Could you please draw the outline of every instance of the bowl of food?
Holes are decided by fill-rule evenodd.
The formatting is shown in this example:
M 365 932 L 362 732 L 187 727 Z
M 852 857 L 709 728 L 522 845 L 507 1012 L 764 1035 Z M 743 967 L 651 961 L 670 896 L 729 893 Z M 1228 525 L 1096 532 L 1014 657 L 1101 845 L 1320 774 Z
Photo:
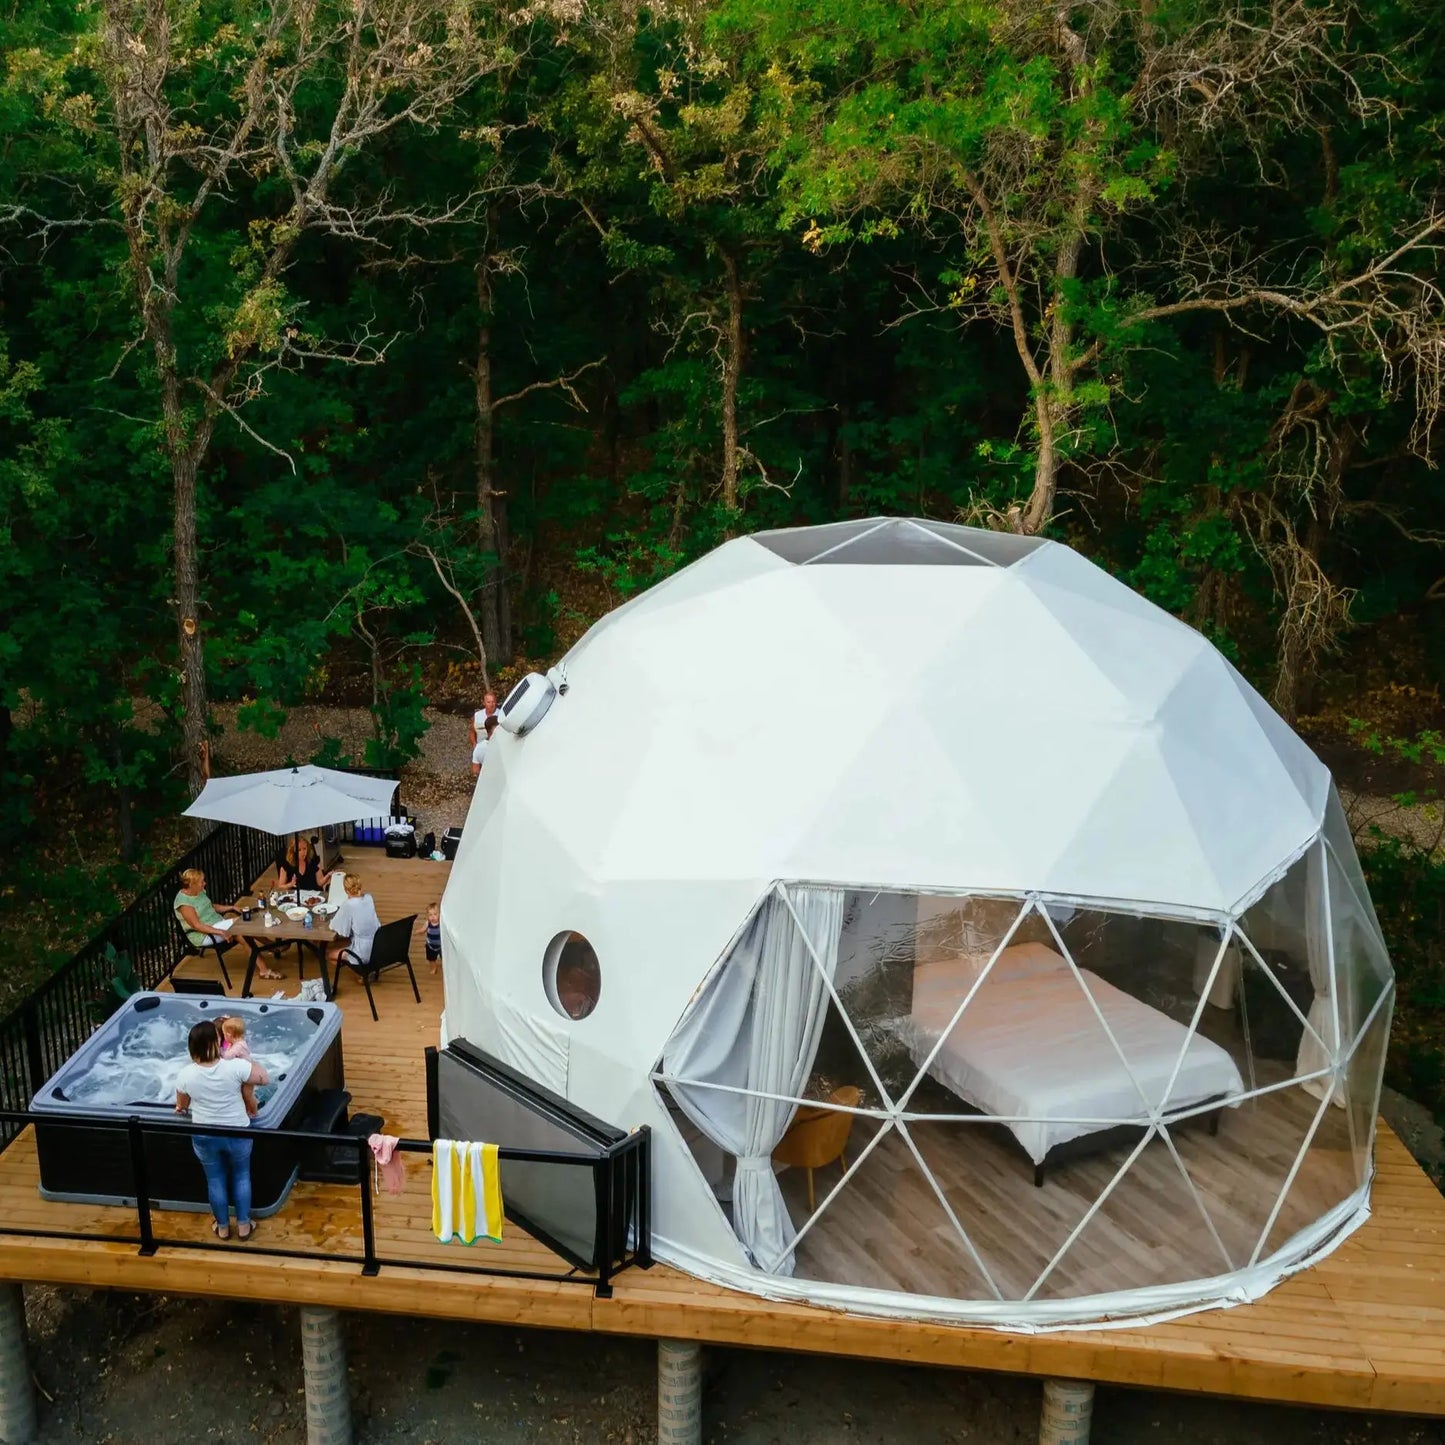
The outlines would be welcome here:
M 305 917 L 308 910 L 306 908 L 293 904 L 283 909 L 284 916 L 292 922 L 301 922 Z
M 301 903 L 308 907 L 313 907 L 322 902 L 322 895 L 315 893 L 311 893 L 302 896 Z

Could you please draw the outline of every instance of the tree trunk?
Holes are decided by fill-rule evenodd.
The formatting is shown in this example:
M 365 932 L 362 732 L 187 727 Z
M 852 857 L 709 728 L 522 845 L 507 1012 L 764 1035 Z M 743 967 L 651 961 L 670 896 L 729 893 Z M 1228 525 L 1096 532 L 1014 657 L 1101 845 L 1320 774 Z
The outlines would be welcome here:
M 493 666 L 501 665 L 511 657 L 510 611 L 506 594 L 506 543 L 504 502 L 495 485 L 495 410 L 490 349 L 493 307 L 492 256 L 487 251 L 476 267 L 478 316 L 477 349 L 474 371 L 475 405 L 475 463 L 479 550 L 492 560 L 486 564 L 478 609 L 486 652 Z M 489 232 L 495 227 L 495 211 L 489 217 Z
M 1062 463 L 1061 442 L 1076 410 L 1068 399 L 1074 382 L 1071 354 L 1074 330 L 1065 313 L 1065 285 L 1076 277 L 1091 194 L 1086 188 L 1076 197 L 1073 228 L 1063 239 L 1055 262 L 1052 293 L 1048 314 L 1048 365 L 1040 385 L 1036 388 L 1035 411 L 1039 432 L 1039 446 L 1033 490 L 1022 513 L 1022 530 L 1031 535 L 1040 533 L 1052 519 L 1057 495 L 1059 469 Z
M 1307 634 L 1307 629 L 1295 622 L 1291 615 L 1302 605 L 1297 597 L 1286 597 L 1286 615 L 1282 625 L 1278 673 L 1272 699 L 1277 709 L 1287 722 L 1294 725 L 1305 710 L 1311 697 L 1314 668 L 1320 649 Z M 1317 569 L 1324 539 L 1324 527 L 1317 513 L 1310 518 L 1300 545 Z
M 850 408 L 845 404 L 840 408 L 838 424 L 834 432 L 837 461 L 835 485 L 834 510 L 841 514 L 845 512 L 850 500 L 853 476 L 853 456 L 848 437 L 848 429 L 852 420 Z
M 722 417 L 723 447 L 721 489 L 723 506 L 729 514 L 736 514 L 739 508 L 739 452 L 737 418 L 737 398 L 743 351 L 743 296 L 737 260 L 725 249 L 721 254 L 726 275 L 727 314 L 722 381 Z
M 1010 515 L 1016 517 L 1016 528 L 1028 535 L 1036 535 L 1047 526 L 1052 517 L 1057 490 L 1059 462 L 1056 440 L 1057 409 L 1046 390 L 1041 388 L 1035 397 L 1035 414 L 1038 430 L 1038 444 L 1032 490 L 1022 511 L 1014 510 Z
M 118 832 L 120 858 L 123 863 L 133 862 L 136 852 L 136 842 L 132 804 L 131 789 L 123 780 L 124 754 L 120 731 L 118 724 L 112 736 L 112 759 L 117 775 L 116 793 Z
M 171 455 L 174 489 L 173 568 L 182 710 L 182 740 L 188 795 L 194 798 L 202 789 L 210 773 L 208 727 L 209 704 L 204 657 L 204 640 L 200 617 L 200 584 L 196 512 L 197 464 L 189 447 Z

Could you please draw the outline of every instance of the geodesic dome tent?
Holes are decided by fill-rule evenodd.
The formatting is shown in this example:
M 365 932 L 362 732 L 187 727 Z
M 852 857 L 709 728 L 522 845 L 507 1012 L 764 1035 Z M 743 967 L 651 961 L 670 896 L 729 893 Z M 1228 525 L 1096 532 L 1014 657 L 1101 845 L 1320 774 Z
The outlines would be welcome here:
M 598 622 L 552 673 L 560 694 L 533 732 L 494 737 L 444 901 L 446 1029 L 613 1125 L 653 1127 L 655 1254 L 715 1282 L 860 1310 L 1033 1327 L 1159 1314 L 1256 1296 L 1366 1218 L 1374 1124 L 1392 1001 L 1392 971 L 1328 771 L 1210 643 L 1063 545 L 920 520 L 886 519 L 761 534 L 732 541 Z

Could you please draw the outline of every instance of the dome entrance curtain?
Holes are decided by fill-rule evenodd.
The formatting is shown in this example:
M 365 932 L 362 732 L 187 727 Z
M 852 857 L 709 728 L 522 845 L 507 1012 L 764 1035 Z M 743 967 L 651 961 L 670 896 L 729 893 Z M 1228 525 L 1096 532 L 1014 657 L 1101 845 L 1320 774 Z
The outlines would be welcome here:
M 844 894 L 836 889 L 791 887 L 775 889 L 760 905 L 727 958 L 667 1046 L 662 1063 L 677 1104 L 711 1141 L 737 1159 L 732 1201 L 735 1232 L 757 1267 L 775 1274 L 792 1274 L 795 1230 L 773 1172 L 771 1156 L 792 1121 L 800 1092 L 809 1077 L 829 1004 L 843 918 Z

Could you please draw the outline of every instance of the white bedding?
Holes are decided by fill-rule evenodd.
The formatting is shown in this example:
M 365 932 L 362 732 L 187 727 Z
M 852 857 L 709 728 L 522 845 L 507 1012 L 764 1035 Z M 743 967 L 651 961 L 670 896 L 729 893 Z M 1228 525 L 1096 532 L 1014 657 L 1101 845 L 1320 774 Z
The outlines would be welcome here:
M 1086 970 L 1080 970 L 1140 1086 L 1136 1089 L 1066 961 L 1043 945 L 1031 944 L 1005 950 L 929 1067 L 929 1073 L 973 1107 L 992 1117 L 1029 1120 L 1007 1125 L 1036 1164 L 1057 1145 L 1111 1126 L 1055 1121 L 1083 1118 L 1136 1121 L 1147 1117 L 1139 1090 L 1153 1107 L 1161 1100 L 1186 1039 L 1186 1027 Z M 915 1062 L 922 1066 L 981 968 L 976 960 L 957 958 L 915 968 L 910 1045 Z M 1243 1081 L 1229 1053 L 1198 1034 L 1192 1039 L 1168 1099 L 1169 1108 L 1186 1108 L 1214 1097 L 1243 1093 Z

